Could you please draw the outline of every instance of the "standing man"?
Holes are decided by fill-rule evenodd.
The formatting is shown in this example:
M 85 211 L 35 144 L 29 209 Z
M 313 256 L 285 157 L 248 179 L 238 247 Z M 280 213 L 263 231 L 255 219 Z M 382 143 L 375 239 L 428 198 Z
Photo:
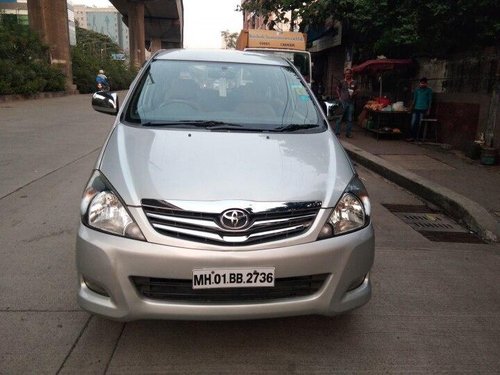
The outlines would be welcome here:
M 343 108 L 342 115 L 337 119 L 335 132 L 337 136 L 340 136 L 341 128 L 341 122 L 345 116 L 347 121 L 346 130 L 346 137 L 351 139 L 352 135 L 352 123 L 354 111 L 354 100 L 357 93 L 357 83 L 352 77 L 352 70 L 349 68 L 344 71 L 344 79 L 340 81 L 337 87 L 337 96 Z
M 419 87 L 416 88 L 413 94 L 413 99 L 411 104 L 410 109 L 412 113 L 411 121 L 410 134 L 410 138 L 406 139 L 407 141 L 411 142 L 417 139 L 418 135 L 419 125 L 424 115 L 429 115 L 430 110 L 432 101 L 432 89 L 428 87 L 427 77 L 422 77 L 419 82 Z

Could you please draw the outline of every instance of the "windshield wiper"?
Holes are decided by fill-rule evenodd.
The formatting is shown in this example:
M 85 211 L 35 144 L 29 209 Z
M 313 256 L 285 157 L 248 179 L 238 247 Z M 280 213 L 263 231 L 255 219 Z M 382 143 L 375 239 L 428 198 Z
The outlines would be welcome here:
M 222 121 L 208 120 L 195 120 L 187 122 L 197 127 L 201 127 L 212 130 L 223 130 L 230 129 L 241 128 L 244 126 L 243 125 L 235 123 L 230 123 Z
M 242 125 L 234 123 L 229 123 L 221 121 L 209 120 L 180 120 L 178 121 L 150 121 L 140 124 L 143 126 L 159 126 L 182 125 L 188 127 L 200 127 L 212 130 L 219 130 L 241 128 Z
M 176 125 L 183 124 L 183 122 L 181 121 L 148 121 L 140 124 L 142 125 L 140 126 L 163 126 Z
M 276 132 L 292 132 L 302 130 L 319 127 L 319 125 L 317 124 L 288 124 L 288 125 L 269 130 L 269 131 Z

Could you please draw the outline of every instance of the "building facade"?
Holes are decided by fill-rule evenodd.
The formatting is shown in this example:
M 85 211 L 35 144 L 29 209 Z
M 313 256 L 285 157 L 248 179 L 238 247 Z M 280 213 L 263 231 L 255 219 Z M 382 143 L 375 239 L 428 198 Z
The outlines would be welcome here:
M 27 0 L 0 0 L 0 15 L 8 17 L 15 17 L 18 23 L 24 24 L 28 25 L 28 19 Z
M 123 51 L 128 53 L 129 49 L 129 32 L 127 26 L 123 23 L 121 14 L 114 7 L 100 8 L 90 7 L 83 5 L 74 5 L 74 15 L 77 26 L 109 36 L 111 40 L 120 46 L 123 50 Z
M 8 17 L 15 17 L 18 23 L 27 25 L 29 24 L 27 0 L 0 0 L 0 15 L 4 15 Z M 67 0 L 68 22 L 68 26 L 70 42 L 70 45 L 76 45 L 76 35 L 74 14 L 73 9 L 73 5 L 71 0 Z

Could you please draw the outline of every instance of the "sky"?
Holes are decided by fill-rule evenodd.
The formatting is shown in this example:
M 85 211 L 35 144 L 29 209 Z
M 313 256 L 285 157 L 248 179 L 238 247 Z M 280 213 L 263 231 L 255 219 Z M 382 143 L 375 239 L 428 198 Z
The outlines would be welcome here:
M 242 13 L 234 11 L 241 2 L 241 0 L 183 0 L 184 10 L 184 48 L 221 48 L 221 37 L 220 32 L 226 30 L 233 32 L 239 32 L 242 28 Z M 89 6 L 106 7 L 112 5 L 108 0 L 72 0 L 73 4 L 83 4 Z

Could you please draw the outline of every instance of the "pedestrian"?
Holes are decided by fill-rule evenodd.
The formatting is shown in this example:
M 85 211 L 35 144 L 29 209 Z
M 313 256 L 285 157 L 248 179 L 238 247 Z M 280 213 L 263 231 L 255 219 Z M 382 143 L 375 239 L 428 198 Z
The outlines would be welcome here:
M 324 91 L 324 87 L 321 81 L 315 79 L 311 85 L 311 89 L 315 95 L 318 100 L 323 100 Z
M 109 91 L 110 87 L 108 79 L 104 73 L 104 70 L 100 69 L 96 77 L 96 81 L 98 90 L 100 90 Z
M 337 136 L 340 136 L 342 119 L 346 118 L 346 137 L 351 139 L 352 135 L 352 124 L 354 111 L 355 99 L 358 90 L 357 86 L 357 82 L 353 79 L 352 74 L 352 69 L 349 68 L 344 71 L 344 79 L 340 81 L 337 87 L 337 96 L 341 104 L 342 108 L 342 113 L 339 117 L 336 122 L 336 127 L 335 132 Z
M 432 101 L 432 89 L 428 86 L 428 82 L 426 77 L 422 77 L 419 82 L 419 86 L 414 90 L 412 102 L 410 106 L 411 115 L 410 137 L 405 140 L 411 142 L 418 138 L 418 132 L 420 123 L 423 117 L 429 115 Z

